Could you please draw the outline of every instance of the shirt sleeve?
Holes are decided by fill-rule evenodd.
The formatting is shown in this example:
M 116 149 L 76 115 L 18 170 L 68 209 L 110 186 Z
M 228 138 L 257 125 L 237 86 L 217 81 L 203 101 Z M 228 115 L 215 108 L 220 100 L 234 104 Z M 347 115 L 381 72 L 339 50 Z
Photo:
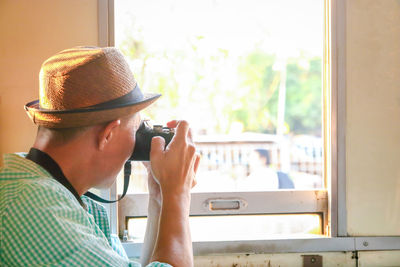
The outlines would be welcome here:
M 112 249 L 104 235 L 94 221 L 93 217 L 88 215 L 85 210 L 80 207 L 77 201 L 63 190 L 54 186 L 50 188 L 33 183 L 26 185 L 20 190 L 19 194 L 8 203 L 1 221 L 1 262 L 6 266 L 27 266 L 31 265 L 40 266 L 139 266 L 141 265 L 122 257 Z M 148 266 L 171 266 L 163 263 L 152 263 Z
M 157 262 L 153 262 L 149 264 L 145 267 L 173 267 L 169 264 Z

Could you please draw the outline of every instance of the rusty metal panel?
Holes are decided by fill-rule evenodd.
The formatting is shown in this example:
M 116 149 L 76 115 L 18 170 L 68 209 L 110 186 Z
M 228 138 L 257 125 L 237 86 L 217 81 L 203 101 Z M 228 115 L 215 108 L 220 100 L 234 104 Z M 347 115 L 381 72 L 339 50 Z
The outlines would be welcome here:
M 314 253 L 276 253 L 274 254 L 238 254 L 224 255 L 202 256 L 195 256 L 195 267 L 303 267 L 303 260 L 305 255 L 317 255 Z M 323 258 L 323 267 L 356 267 L 356 260 L 352 258 L 352 253 L 350 252 L 342 253 L 344 252 L 326 252 L 317 254 Z M 309 265 L 312 266 L 319 266 L 317 265 Z
M 323 261 L 323 259 L 321 255 L 302 255 L 303 259 L 303 267 L 322 267 Z

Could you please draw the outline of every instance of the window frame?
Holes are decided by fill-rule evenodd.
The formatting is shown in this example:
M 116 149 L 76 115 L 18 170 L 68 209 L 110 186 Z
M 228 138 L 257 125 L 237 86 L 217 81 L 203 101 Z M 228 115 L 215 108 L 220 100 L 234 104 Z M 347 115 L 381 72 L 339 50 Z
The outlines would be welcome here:
M 274 252 L 337 251 L 352 251 L 356 249 L 357 238 L 347 238 L 346 221 L 346 191 L 345 124 L 346 112 L 345 91 L 346 81 L 345 77 L 346 71 L 345 45 L 346 41 L 346 0 L 324 0 L 325 24 L 324 30 L 325 34 L 323 73 L 323 81 L 324 85 L 323 94 L 324 108 L 323 112 L 324 126 L 324 174 L 327 190 L 289 191 L 285 190 L 273 192 L 262 193 L 266 199 L 273 197 L 275 203 L 280 200 L 278 205 L 262 209 L 263 214 L 276 213 L 276 207 L 281 208 L 280 213 L 288 213 L 301 210 L 324 214 L 324 225 L 331 225 L 328 234 L 331 238 L 294 239 L 251 241 L 230 241 L 212 242 L 213 247 L 209 253 L 263 252 L 261 253 Z M 98 0 L 98 46 L 114 46 L 114 0 Z M 261 192 L 231 192 L 227 193 L 192 193 L 192 213 L 211 214 L 200 207 L 200 201 L 205 201 L 210 198 L 216 198 L 216 194 L 231 198 L 239 195 L 252 203 L 260 197 L 253 194 Z M 107 204 L 107 209 L 109 213 L 111 232 L 116 233 L 121 231 L 123 223 L 121 222 L 128 209 L 121 213 L 116 204 Z M 135 194 L 124 197 L 131 201 L 140 201 L 140 210 L 133 212 L 134 216 L 144 216 L 147 211 L 146 194 Z M 209 242 L 194 242 L 194 255 L 206 255 L 209 250 Z M 124 246 L 129 256 L 135 257 L 139 256 L 141 243 L 125 243 Z M 283 199 L 289 195 L 305 203 L 296 209 Z M 117 197 L 115 184 L 108 190 L 103 190 L 102 195 L 113 199 Z M 317 196 L 321 194 L 326 201 L 321 201 Z M 321 208 L 321 203 L 325 203 L 325 208 Z M 237 214 L 246 214 L 245 210 Z M 120 219 L 118 220 L 117 209 Z
M 323 225 L 327 224 L 328 216 L 328 195 L 326 190 L 278 190 L 280 191 L 258 192 L 254 191 L 250 192 L 232 192 L 192 193 L 191 197 L 190 216 L 225 215 L 251 215 L 284 214 L 317 214 L 321 216 L 321 220 Z M 148 194 L 142 193 L 140 194 L 127 194 L 123 200 L 118 204 L 118 228 L 120 235 L 127 227 L 128 219 L 133 218 L 140 218 L 147 217 L 148 205 Z M 210 207 L 210 202 L 228 201 L 240 202 L 240 208 L 227 210 L 212 210 Z

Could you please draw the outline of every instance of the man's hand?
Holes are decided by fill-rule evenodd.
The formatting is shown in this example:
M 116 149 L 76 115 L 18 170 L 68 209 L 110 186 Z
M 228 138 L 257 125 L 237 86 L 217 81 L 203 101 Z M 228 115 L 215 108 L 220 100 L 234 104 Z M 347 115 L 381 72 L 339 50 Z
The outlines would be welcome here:
M 158 261 L 168 263 L 176 267 L 181 266 L 193 266 L 193 255 L 189 224 L 190 196 L 190 189 L 196 184 L 195 177 L 199 164 L 200 157 L 195 152 L 195 147 L 193 143 L 191 129 L 186 121 L 171 121 L 166 125 L 171 128 L 176 128 L 175 135 L 164 151 L 165 143 L 163 137 L 153 137 L 152 142 L 150 156 L 150 160 L 152 173 L 155 179 L 160 186 L 162 203 L 159 225 L 159 229 L 151 261 Z M 156 196 L 153 186 L 149 180 L 149 193 L 151 189 Z
M 159 184 L 163 195 L 173 194 L 174 195 L 189 194 L 190 190 L 196 183 L 195 177 L 200 161 L 200 156 L 194 152 L 196 152 L 192 137 L 191 129 L 186 121 L 171 121 L 166 125 L 171 128 L 176 128 L 175 135 L 164 151 L 165 141 L 162 137 L 154 137 L 152 140 L 150 157 L 152 173 Z

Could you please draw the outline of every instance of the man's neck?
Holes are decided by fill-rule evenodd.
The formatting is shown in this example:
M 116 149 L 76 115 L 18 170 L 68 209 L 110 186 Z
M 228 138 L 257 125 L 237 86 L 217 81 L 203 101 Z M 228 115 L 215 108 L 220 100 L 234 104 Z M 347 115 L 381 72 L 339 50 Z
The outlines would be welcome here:
M 89 190 L 92 186 L 92 179 L 93 173 L 88 166 L 92 166 L 90 157 L 81 151 L 85 151 L 85 149 L 76 149 L 74 145 L 64 145 L 61 147 L 56 147 L 48 145 L 41 144 L 37 142 L 32 146 L 48 154 L 59 166 L 67 179 L 71 184 L 79 195 L 80 196 Z

